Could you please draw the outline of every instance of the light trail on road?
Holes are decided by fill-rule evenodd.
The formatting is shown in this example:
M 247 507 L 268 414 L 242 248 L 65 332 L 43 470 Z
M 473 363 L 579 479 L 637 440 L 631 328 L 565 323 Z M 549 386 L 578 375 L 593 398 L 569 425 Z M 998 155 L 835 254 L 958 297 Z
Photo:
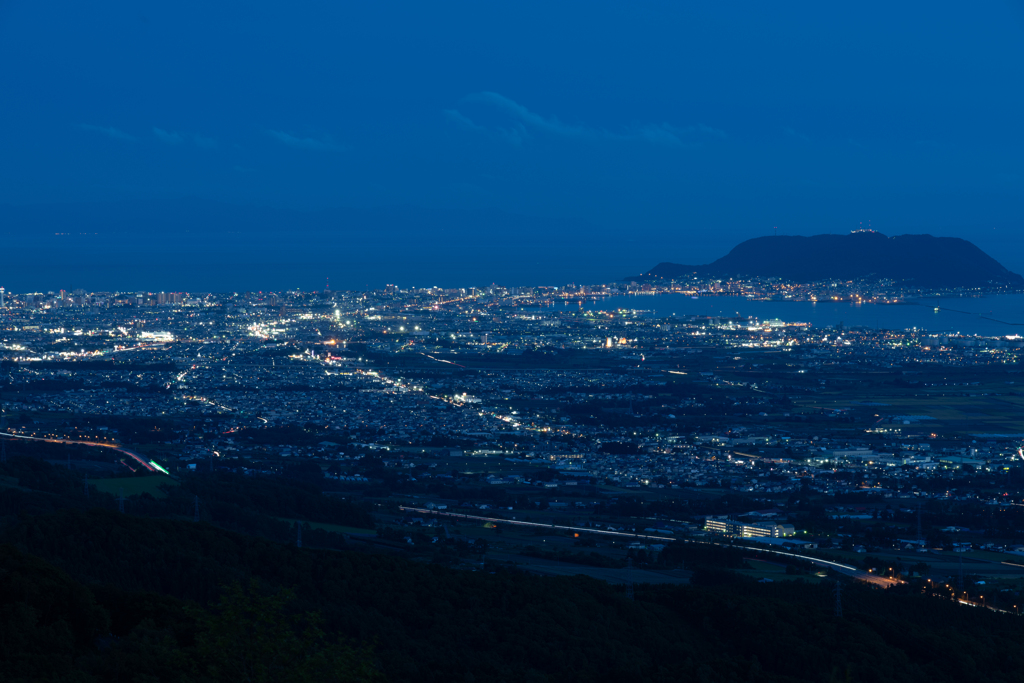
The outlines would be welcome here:
M 0 433 L 0 437 L 5 437 L 48 442 L 53 443 L 83 445 L 109 448 L 125 454 L 131 457 L 148 470 L 155 473 L 158 470 L 144 460 L 138 455 L 131 451 L 120 446 L 99 442 L 94 442 L 66 439 L 55 439 L 49 438 L 33 437 L 9 433 Z
M 416 508 L 405 506 L 399 506 L 399 510 L 491 522 L 578 532 L 594 533 L 613 536 L 637 539 L 652 539 L 662 541 L 675 541 L 687 543 L 706 543 L 699 541 L 672 537 L 570 526 L 539 523 L 446 512 L 424 508 Z M 741 546 L 712 542 L 706 544 L 727 547 L 742 548 L 794 558 L 810 562 L 814 565 L 833 569 L 852 578 L 885 587 L 896 585 L 898 581 L 869 573 L 852 566 L 822 559 L 768 548 Z

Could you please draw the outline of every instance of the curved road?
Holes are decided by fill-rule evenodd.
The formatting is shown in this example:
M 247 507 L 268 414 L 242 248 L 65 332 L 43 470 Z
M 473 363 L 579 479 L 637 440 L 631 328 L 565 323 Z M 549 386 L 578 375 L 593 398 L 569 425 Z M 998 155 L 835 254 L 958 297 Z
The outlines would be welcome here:
M 405 506 L 399 506 L 399 510 L 435 515 L 517 525 L 617 536 L 626 538 L 665 541 L 698 542 L 687 539 L 647 534 L 632 533 L 564 525 L 557 525 L 479 516 L 460 513 L 453 513 L 423 508 L 416 508 Z M 858 569 L 852 566 L 804 555 L 767 548 L 752 546 L 733 546 L 728 547 L 738 547 L 800 559 L 824 568 L 829 568 L 852 578 L 886 588 L 898 583 L 898 581 Z M 725 546 L 729 544 L 711 542 L 711 544 Z
M 17 438 L 19 439 L 41 441 L 52 443 L 71 444 L 92 446 L 109 448 L 128 455 L 149 471 L 156 472 L 157 470 L 136 453 L 117 445 L 100 442 L 94 442 L 78 440 L 50 438 L 32 437 L 8 433 L 0 433 L 0 437 Z

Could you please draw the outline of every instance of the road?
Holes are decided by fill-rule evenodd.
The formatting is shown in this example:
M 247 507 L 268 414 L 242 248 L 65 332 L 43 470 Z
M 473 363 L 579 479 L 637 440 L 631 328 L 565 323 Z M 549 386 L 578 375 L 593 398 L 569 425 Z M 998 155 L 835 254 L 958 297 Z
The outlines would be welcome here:
M 127 455 L 149 471 L 156 472 L 157 470 L 140 456 L 133 452 L 120 446 L 108 443 L 66 439 L 32 437 L 8 433 L 0 433 L 0 437 L 15 438 L 19 439 L 40 441 L 52 443 L 82 445 L 109 448 Z
M 668 536 L 623 532 L 565 525 L 558 525 L 448 512 L 433 509 L 399 506 L 399 510 L 424 514 L 498 523 L 526 526 L 619 537 L 625 539 L 669 542 L 674 541 L 697 543 L 688 539 L 680 539 Z M 752 550 L 798 559 L 809 562 L 816 566 L 831 569 L 852 578 L 886 588 L 895 585 L 898 581 L 861 570 L 855 567 L 814 557 L 769 548 L 755 547 Z M 729 544 L 710 542 L 715 545 L 734 547 Z

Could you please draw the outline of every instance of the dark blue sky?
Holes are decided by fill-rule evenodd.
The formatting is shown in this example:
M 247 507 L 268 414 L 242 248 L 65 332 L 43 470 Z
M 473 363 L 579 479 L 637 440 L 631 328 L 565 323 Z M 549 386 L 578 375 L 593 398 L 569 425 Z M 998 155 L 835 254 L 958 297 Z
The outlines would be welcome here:
M 668 260 L 701 264 L 719 257 L 741 239 L 771 233 L 846 232 L 864 222 L 887 234 L 926 232 L 970 238 L 1013 270 L 1024 271 L 1024 11 L 1016 3 L 886 3 L 472 2 L 134 2 L 0 2 L 0 204 L 24 204 L 192 198 L 282 209 L 413 206 L 431 209 L 500 211 L 593 226 L 570 234 L 608 247 L 576 261 L 565 246 L 565 280 L 589 277 L 605 281 Z M 519 280 L 559 281 L 556 260 L 518 273 Z M 448 259 L 445 278 L 458 280 L 460 266 Z

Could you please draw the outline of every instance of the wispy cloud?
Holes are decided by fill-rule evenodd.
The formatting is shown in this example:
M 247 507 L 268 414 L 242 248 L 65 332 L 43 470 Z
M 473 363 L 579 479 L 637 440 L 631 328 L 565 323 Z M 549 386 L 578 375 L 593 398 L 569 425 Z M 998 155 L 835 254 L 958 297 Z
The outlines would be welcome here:
M 486 128 L 477 124 L 457 110 L 451 109 L 447 109 L 442 111 L 449 119 L 458 124 L 474 130 L 485 131 Z
M 465 96 L 460 104 L 483 105 L 506 117 L 502 123 L 489 126 L 480 125 L 458 110 L 448 110 L 454 115 L 479 129 L 495 133 L 512 144 L 521 145 L 531 137 L 530 132 L 561 137 L 573 137 L 580 138 L 602 134 L 598 130 L 563 123 L 556 118 L 546 118 L 532 111 L 516 102 L 497 93 L 486 91 Z
M 218 143 L 215 139 L 202 136 L 197 134 L 193 136 L 193 141 L 197 146 L 209 149 L 213 149 L 218 147 Z
M 190 134 L 170 131 L 157 127 L 153 127 L 153 133 L 160 142 L 171 145 L 181 145 L 190 141 L 198 147 L 209 149 L 213 149 L 219 146 L 217 140 L 197 134 Z
M 166 144 L 175 145 L 181 145 L 184 141 L 184 136 L 179 133 L 170 132 L 154 126 L 153 131 L 158 140 Z
M 680 147 L 693 147 L 704 143 L 711 139 L 723 139 L 727 137 L 723 131 L 702 125 L 679 127 L 666 123 L 656 124 L 646 123 L 629 126 L 619 131 L 615 131 L 584 125 L 564 123 L 555 117 L 545 117 L 512 100 L 497 93 L 486 91 L 465 96 L 459 104 L 488 108 L 492 114 L 498 114 L 502 121 L 492 125 L 483 125 L 455 108 L 444 112 L 448 118 L 465 127 L 498 135 L 513 144 L 522 144 L 533 135 L 543 135 L 584 140 L 639 141 L 661 146 Z
M 530 137 L 525 127 L 520 121 L 512 121 L 505 125 L 491 128 L 478 124 L 458 110 L 448 109 L 443 111 L 446 117 L 460 126 L 467 129 L 483 133 L 496 134 L 512 144 L 520 145 Z
M 330 136 L 316 137 L 308 136 L 304 137 L 281 131 L 273 130 L 266 130 L 267 134 L 282 143 L 289 146 L 302 149 L 336 151 L 343 149 Z
M 111 126 L 106 127 L 87 124 L 79 124 L 78 128 L 91 132 L 102 134 L 113 139 L 132 142 L 136 141 L 135 137 Z
M 660 144 L 668 146 L 691 147 L 702 144 L 713 139 L 726 139 L 727 136 L 724 131 L 704 125 L 699 125 L 680 127 L 665 123 L 659 124 L 647 124 L 631 127 L 626 135 L 612 136 L 621 139 L 642 139 L 655 144 Z

